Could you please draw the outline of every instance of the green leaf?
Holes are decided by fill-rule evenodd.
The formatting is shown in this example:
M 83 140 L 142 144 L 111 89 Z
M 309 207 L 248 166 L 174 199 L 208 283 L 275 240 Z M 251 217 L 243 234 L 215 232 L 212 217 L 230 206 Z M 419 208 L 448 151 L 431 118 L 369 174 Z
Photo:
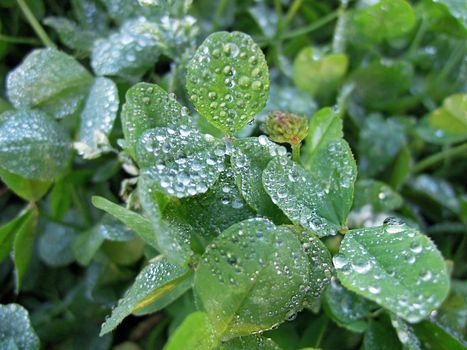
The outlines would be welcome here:
M 336 234 L 338 230 L 345 229 L 347 216 L 352 204 L 353 194 L 353 185 L 356 175 L 355 164 L 349 147 L 344 140 L 337 140 L 328 143 L 327 147 L 320 150 L 318 155 L 313 157 L 313 166 L 311 174 L 295 163 L 285 158 L 281 159 L 273 159 L 263 173 L 263 183 L 273 202 L 281 208 L 291 221 L 315 233 L 320 237 Z
M 127 291 L 123 297 L 112 311 L 112 315 L 106 320 L 102 326 L 100 334 L 101 336 L 111 331 L 120 324 L 125 317 L 144 308 L 158 300 L 159 301 L 170 293 L 172 293 L 177 286 L 182 283 L 191 275 L 191 271 L 187 268 L 182 268 L 169 262 L 161 256 L 151 260 L 151 261 L 138 275 L 133 285 Z M 167 304 L 160 304 L 159 308 L 164 308 Z
M 394 159 L 405 142 L 404 126 L 395 119 L 384 119 L 380 114 L 375 114 L 366 118 L 361 130 L 360 131 L 360 138 L 358 146 L 359 162 L 359 172 L 366 176 L 373 176 L 384 170 Z
M 426 348 L 431 348 L 439 350 L 463 350 L 466 348 L 467 344 L 466 342 L 457 337 L 448 329 L 444 327 L 439 323 L 435 321 L 430 320 L 426 320 L 412 326 L 414 330 L 416 335 L 424 346 Z
M 348 59 L 346 55 L 338 53 L 324 55 L 312 47 L 308 47 L 301 50 L 296 57 L 293 64 L 293 80 L 296 86 L 314 96 L 321 97 L 326 97 L 330 95 L 334 92 L 345 75 L 348 67 Z
M 139 235 L 144 241 L 152 246 L 157 249 L 158 247 L 156 240 L 155 234 L 151 225 L 150 221 L 139 214 L 118 205 L 102 197 L 95 196 L 91 198 L 94 206 L 108 213 L 116 218 L 122 222 Z
M 13 341 L 13 344 L 17 346 L 12 348 L 20 350 L 40 350 L 40 342 L 38 337 L 31 325 L 28 312 L 24 307 L 18 304 L 8 304 L 6 305 L 0 305 L 0 345 L 6 344 L 6 342 Z
M 367 180 L 361 180 L 356 182 L 355 191 L 354 208 L 360 208 L 366 205 L 371 205 L 374 211 L 379 212 L 384 212 L 391 211 L 398 208 L 402 205 L 403 201 L 401 196 L 385 183 L 378 181 L 369 179 Z
M 391 314 L 391 323 L 397 333 L 399 339 L 403 346 L 403 350 L 421 350 L 421 346 L 420 342 L 415 333 L 411 325 L 410 325 L 405 322 L 400 318 Z
M 168 218 L 174 218 L 178 215 L 178 220 L 190 225 L 193 233 L 197 238 L 202 239 L 200 243 L 204 246 L 217 236 L 224 230 L 236 223 L 256 216 L 254 211 L 250 208 L 242 197 L 235 183 L 234 174 L 230 168 L 227 169 L 221 173 L 216 183 L 204 194 L 196 196 L 184 198 L 180 202 L 169 205 L 164 213 Z
M 402 350 L 402 347 L 399 341 L 396 333 L 393 329 L 390 324 L 382 323 L 383 322 L 371 319 L 368 328 L 365 333 L 363 342 L 365 350 Z
M 15 268 L 15 272 L 16 292 L 18 293 L 21 287 L 21 283 L 29 263 L 31 257 L 35 239 L 37 222 L 39 213 L 38 213 L 37 209 L 31 209 L 27 216 L 18 228 L 14 239 L 13 248 L 13 260 Z
M 97 33 L 93 31 L 87 30 L 82 29 L 74 22 L 64 17 L 48 17 L 43 20 L 44 24 L 54 29 L 57 33 L 60 39 L 60 41 L 68 47 L 75 50 L 84 52 L 88 52 L 91 50 L 93 43 L 97 38 Z
M 77 235 L 76 231 L 68 227 L 51 222 L 49 222 L 45 227 L 43 234 L 39 237 L 38 244 L 38 250 L 39 256 L 43 262 L 45 262 L 48 266 L 57 268 L 67 266 L 75 260 L 72 250 L 72 245 Z
M 162 127 L 173 126 L 174 128 L 183 125 L 189 125 L 192 123 L 187 108 L 182 106 L 175 98 L 174 94 L 169 94 L 156 84 L 138 83 L 128 90 L 126 96 L 126 101 L 122 109 L 122 126 L 125 137 L 126 148 L 132 157 L 136 157 L 136 144 L 140 138 L 144 131 L 158 127 Z
M 359 42 L 367 43 L 374 42 L 380 42 L 384 40 L 394 39 L 409 33 L 416 24 L 416 15 L 414 10 L 408 1 L 404 0 L 379 0 L 373 5 L 357 10 L 354 14 L 352 19 L 357 35 L 361 36 Z
M 99 39 L 94 42 L 93 49 L 91 55 L 91 65 L 95 73 L 99 75 L 114 75 L 129 79 L 137 78 L 154 65 L 160 54 L 157 42 L 150 32 L 144 27 L 148 25 L 148 20 L 143 17 L 129 19 L 123 23 L 118 32 L 113 33 L 108 37 L 103 39 Z
M 45 195 L 49 189 L 52 183 L 47 181 L 46 182 L 40 181 L 36 181 L 30 180 L 14 174 L 0 168 L 0 176 L 3 182 L 16 194 L 27 201 L 37 201 Z
M 463 25 L 464 29 L 467 29 L 467 5 L 464 1 L 460 0 L 436 0 L 436 3 L 443 4 L 449 11 L 451 15 L 455 18 Z
M 96 226 L 79 235 L 75 240 L 72 247 L 72 250 L 75 258 L 78 263 L 83 266 L 88 266 L 99 249 L 103 243 L 105 239 L 100 233 Z
M 104 3 L 111 18 L 120 24 L 127 19 L 131 18 L 135 18 L 143 16 L 147 18 L 150 18 L 162 13 L 161 9 L 165 8 L 161 5 L 167 1 L 164 1 L 158 4 L 158 6 L 141 6 L 140 2 L 136 1 L 116 0 L 103 0 L 102 2 Z
M 180 265 L 186 265 L 192 254 L 190 247 L 190 232 L 187 226 L 176 222 L 168 222 L 163 219 L 158 200 L 156 191 L 153 187 L 151 182 L 145 177 L 140 177 L 138 183 L 138 194 L 143 208 L 150 221 L 150 225 L 154 231 L 158 249 L 162 254 L 166 255 L 170 262 Z
M 199 350 L 211 350 L 218 342 L 218 340 L 213 333 L 207 314 L 203 312 L 194 312 L 187 316 L 181 325 L 176 330 L 170 338 L 164 348 L 164 350 L 196 349 Z
M 270 217 L 276 217 L 280 215 L 280 211 L 271 199 L 263 187 L 262 178 L 262 173 L 272 158 L 286 154 L 286 149 L 269 141 L 265 135 L 257 138 L 238 139 L 234 141 L 231 156 L 231 160 L 232 170 L 235 176 L 237 185 L 240 190 L 243 197 L 250 207 L 256 210 L 260 215 L 264 215 Z
M 339 278 L 344 286 L 358 294 L 372 300 L 410 322 L 417 322 L 426 317 L 443 302 L 449 292 L 449 279 L 443 258 L 431 240 L 416 230 L 405 225 L 391 221 L 387 224 L 377 227 L 352 230 L 347 233 L 342 241 L 339 253 L 333 259 Z
M 156 186 L 157 190 L 180 198 L 206 192 L 218 179 L 220 172 L 224 169 L 225 145 L 209 135 L 204 135 L 196 130 L 188 129 L 185 125 L 177 129 L 167 128 L 158 128 L 149 130 L 143 133 L 137 146 L 137 160 L 141 170 L 141 174 L 147 177 Z
M 408 146 L 404 145 L 400 150 L 394 161 L 392 171 L 388 183 L 393 189 L 399 190 L 410 176 L 413 165 L 413 161 L 411 153 Z
M 331 283 L 324 293 L 323 303 L 324 309 L 329 317 L 340 326 L 348 329 L 354 332 L 364 332 L 368 326 L 367 323 L 366 318 L 371 312 L 372 304 L 368 301 L 354 293 L 344 288 L 337 280 L 333 279 Z
M 239 32 L 217 32 L 209 36 L 198 48 L 187 68 L 187 89 L 192 102 L 199 113 L 218 128 L 228 133 L 233 133 L 240 130 L 262 110 L 266 104 L 269 90 L 269 76 L 267 64 L 264 56 L 258 45 L 254 43 L 250 36 Z
M 6 85 L 8 97 L 14 106 L 19 109 L 36 108 L 49 113 L 57 118 L 61 118 L 73 114 L 79 108 L 87 93 L 89 87 L 92 83 L 92 77 L 86 69 L 82 66 L 72 57 L 60 51 L 53 49 L 38 49 L 29 54 L 19 66 L 8 74 Z
M 196 270 L 194 288 L 200 304 L 207 313 L 217 334 L 225 339 L 270 329 L 274 326 L 293 316 L 301 309 L 306 288 L 309 282 L 309 262 L 301 247 L 300 243 L 292 232 L 284 227 L 276 227 L 269 220 L 256 218 L 244 221 L 234 225 L 227 229 L 209 245 Z
M 4 260 L 8 255 L 13 245 L 16 232 L 25 220 L 30 216 L 30 212 L 23 212 L 7 223 L 0 227 L 0 262 Z
M 56 121 L 39 111 L 18 111 L 14 112 L 6 112 L 0 116 L 0 167 L 4 170 L 27 179 L 45 182 L 51 181 L 64 173 L 67 167 L 71 156 L 70 141 L 68 136 L 64 130 Z
M 114 241 L 120 241 L 122 242 L 131 240 L 135 238 L 135 232 L 125 225 L 120 221 L 114 217 L 108 214 L 105 214 L 97 226 L 97 229 L 102 236 L 107 240 Z
M 303 159 L 304 166 L 309 169 L 313 167 L 312 160 L 314 156 L 318 154 L 318 151 L 326 147 L 329 142 L 343 138 L 342 124 L 342 120 L 340 116 L 330 108 L 323 108 L 314 114 L 311 119 L 309 125 L 308 134 L 303 147 L 302 150 L 304 154 Z
M 220 346 L 215 350 L 282 350 L 272 339 L 259 335 L 252 335 L 250 336 L 240 337 L 227 341 Z
M 296 226 L 291 226 L 291 230 L 297 234 L 299 239 L 302 244 L 302 247 L 310 262 L 310 267 L 309 284 L 307 294 L 305 301 L 305 306 L 318 313 L 320 304 L 320 298 L 322 293 L 331 280 L 331 277 L 333 268 L 331 260 L 331 256 L 327 248 L 321 240 L 314 234 L 308 231 L 301 229 Z
M 447 97 L 443 102 L 443 106 L 432 112 L 429 118 L 429 123 L 431 127 L 440 129 L 448 133 L 461 134 L 467 134 L 467 94 L 458 94 Z
M 98 133 L 108 136 L 111 132 L 114 121 L 117 115 L 119 104 L 118 90 L 115 84 L 112 80 L 98 76 L 95 80 L 91 88 L 83 109 L 81 113 L 81 122 L 79 136 L 79 140 L 84 143 L 93 148 L 97 148 L 96 140 L 100 140 Z

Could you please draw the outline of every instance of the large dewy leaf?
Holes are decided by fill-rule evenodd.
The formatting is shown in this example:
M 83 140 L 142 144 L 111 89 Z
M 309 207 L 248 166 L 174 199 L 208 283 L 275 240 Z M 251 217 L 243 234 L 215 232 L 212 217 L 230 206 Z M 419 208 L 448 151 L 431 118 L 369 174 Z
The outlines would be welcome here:
M 31 180 L 46 181 L 50 181 L 59 176 L 66 170 L 71 154 L 70 140 L 64 129 L 54 120 L 42 112 L 38 111 L 19 111 L 15 112 L 6 112 L 0 116 L 0 167 L 9 172 Z
M 262 178 L 263 171 L 273 157 L 284 156 L 287 152 L 285 148 L 277 145 L 268 140 L 266 136 L 263 135 L 258 138 L 239 139 L 234 141 L 231 159 L 232 170 L 234 172 L 237 184 L 243 196 L 248 204 L 260 214 L 274 217 L 280 212 L 263 187 Z
M 38 49 L 29 54 L 19 66 L 9 74 L 6 82 L 8 98 L 16 108 L 38 108 L 53 115 L 58 118 L 61 118 L 74 113 L 80 106 L 87 93 L 89 87 L 92 83 L 92 77 L 86 69 L 77 62 L 74 58 L 54 49 Z
M 39 338 L 31 326 L 28 311 L 20 305 L 16 304 L 10 304 L 6 305 L 0 305 L 0 348 L 10 341 L 17 347 L 12 347 L 20 350 L 39 350 L 40 346 Z
M 137 147 L 137 160 L 143 174 L 157 186 L 158 190 L 179 198 L 206 192 L 216 181 L 224 168 L 225 146 L 210 135 L 204 135 L 197 131 L 182 125 L 179 129 L 165 128 L 157 128 L 146 131 L 141 137 Z
M 175 98 L 174 94 L 169 94 L 156 84 L 138 83 L 128 90 L 126 96 L 126 101 L 122 110 L 122 126 L 127 149 L 132 156 L 135 157 L 136 151 L 136 144 L 143 132 L 149 129 L 160 127 L 187 125 L 191 124 L 191 120 L 187 108 L 182 106 Z
M 449 278 L 447 274 L 445 263 L 439 251 L 430 239 L 416 230 L 405 225 L 391 222 L 382 226 L 353 230 L 346 234 L 342 242 L 339 253 L 333 259 L 340 280 L 345 287 L 377 303 L 410 322 L 417 322 L 427 316 L 440 305 L 447 295 L 449 290 Z
M 88 145 L 93 148 L 97 147 L 96 143 L 97 133 L 101 133 L 108 136 L 112 128 L 115 118 L 116 118 L 119 105 L 119 100 L 117 88 L 115 84 L 112 80 L 102 77 L 98 77 L 91 88 L 83 110 L 81 114 L 80 137 L 80 141 Z
M 309 263 L 301 248 L 300 242 L 289 229 L 274 226 L 270 221 L 260 218 L 247 220 L 232 226 L 226 230 L 209 245 L 198 266 L 195 275 L 195 291 L 201 305 L 206 312 L 217 334 L 225 338 L 267 330 L 291 317 L 300 310 L 308 283 Z
M 183 282 L 189 281 L 190 270 L 171 264 L 161 256 L 149 262 L 149 263 L 138 275 L 134 283 L 128 290 L 112 311 L 112 315 L 103 323 L 101 330 L 101 335 L 108 333 L 118 325 L 124 318 L 130 314 L 138 311 L 157 301 L 159 301 L 175 290 L 180 283 L 184 283 L 186 288 L 179 290 L 176 296 L 179 296 L 191 285 Z M 161 303 L 160 307 L 166 306 Z
M 199 113 L 217 127 L 227 133 L 232 133 L 241 129 L 261 111 L 266 104 L 269 90 L 269 75 L 266 60 L 261 50 L 248 35 L 238 32 L 229 33 L 225 32 L 217 32 L 209 36 L 197 50 L 188 67 L 187 76 L 187 88 L 192 102 Z
M 329 143 L 328 147 L 322 152 L 318 162 L 314 163 L 313 174 L 309 173 L 299 165 L 285 158 L 272 160 L 263 174 L 263 184 L 275 204 L 279 206 L 289 218 L 293 222 L 315 233 L 320 237 L 336 234 L 338 230 L 345 229 L 347 216 L 352 204 L 353 192 L 353 182 L 355 178 L 355 166 L 348 146 L 342 139 Z

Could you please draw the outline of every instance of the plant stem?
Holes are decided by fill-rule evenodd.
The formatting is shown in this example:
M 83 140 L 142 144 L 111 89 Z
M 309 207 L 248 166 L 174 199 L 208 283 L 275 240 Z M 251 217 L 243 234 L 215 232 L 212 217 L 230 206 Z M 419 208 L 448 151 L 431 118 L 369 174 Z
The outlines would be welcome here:
M 42 43 L 41 42 L 35 38 L 23 37 L 16 37 L 8 36 L 1 34 L 0 35 L 0 41 L 7 42 L 7 43 L 20 44 L 35 45 L 33 46 L 39 45 Z
M 294 0 L 291 6 L 290 7 L 288 12 L 286 16 L 285 22 L 286 26 L 294 17 L 300 8 L 302 4 L 303 0 Z
M 416 164 L 413 169 L 414 174 L 421 172 L 426 169 L 429 168 L 437 163 L 446 159 L 446 158 L 458 156 L 467 156 L 467 143 L 463 143 L 463 144 L 444 150 L 427 157 Z
M 281 37 L 282 40 L 287 39 L 293 38 L 297 36 L 303 35 L 318 29 L 332 21 L 338 17 L 338 10 L 336 10 L 323 17 L 319 20 L 309 25 L 283 34 Z
M 300 152 L 301 144 L 299 143 L 297 144 L 292 144 L 292 160 L 298 163 L 300 163 Z
M 228 0 L 220 0 L 218 5 L 216 9 L 215 15 L 213 20 L 212 25 L 211 31 L 213 32 L 217 30 L 219 26 L 222 16 L 223 15 L 228 4 Z
M 46 47 L 52 48 L 56 48 L 55 44 L 50 39 L 45 31 L 32 12 L 29 8 L 24 0 L 16 0 L 23 13 L 33 29 Z
M 411 43 L 407 53 L 408 56 L 412 56 L 418 48 L 419 47 L 425 33 L 427 26 L 426 20 L 422 16 L 420 24 L 414 37 Z
M 335 27 L 332 42 L 332 49 L 333 53 L 344 53 L 346 45 L 346 33 L 347 21 L 346 6 L 344 1 L 337 11 L 338 17 L 337 23 Z

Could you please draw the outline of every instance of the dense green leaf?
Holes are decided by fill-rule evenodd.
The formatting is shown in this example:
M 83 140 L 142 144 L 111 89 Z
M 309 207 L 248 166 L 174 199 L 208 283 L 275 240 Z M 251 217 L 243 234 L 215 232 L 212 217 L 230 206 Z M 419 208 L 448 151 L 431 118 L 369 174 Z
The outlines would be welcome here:
M 88 71 L 83 67 L 72 57 L 62 52 L 52 49 L 38 49 L 29 54 L 20 65 L 16 69 L 9 73 L 6 84 L 9 99 L 16 108 L 37 108 L 49 113 L 57 118 L 61 118 L 73 114 L 80 106 L 87 93 L 89 87 L 92 83 L 92 78 Z
M 157 243 L 157 248 L 161 253 L 166 255 L 170 262 L 180 265 L 185 265 L 188 261 L 192 253 L 190 246 L 190 232 L 188 226 L 181 223 L 175 222 L 168 222 L 163 219 L 157 197 L 157 193 L 153 187 L 151 181 L 144 177 L 140 177 L 138 183 L 138 194 L 143 208 L 149 218 L 149 222 L 155 234 L 155 238 Z
M 414 10 L 408 1 L 404 0 L 380 0 L 370 6 L 357 10 L 352 17 L 357 34 L 361 36 L 360 41 L 365 42 L 364 39 L 368 42 L 379 42 L 385 39 L 391 39 L 399 37 L 410 32 L 416 23 L 416 15 Z
M 392 314 L 391 315 L 391 323 L 395 330 L 399 339 L 403 346 L 403 350 L 421 350 L 421 346 L 420 342 L 415 333 L 412 326 L 405 322 L 400 318 Z
M 235 336 L 244 335 L 268 329 L 294 315 L 301 309 L 306 288 L 309 282 L 309 263 L 306 255 L 302 252 L 300 243 L 292 232 L 285 228 L 277 227 L 267 220 L 258 218 L 244 221 L 232 226 L 225 231 L 209 245 L 196 270 L 194 288 L 200 304 L 207 314 L 215 330 L 215 334 L 227 339 Z
M 235 176 L 237 184 L 246 202 L 261 215 L 265 215 L 273 218 L 280 214 L 277 206 L 273 203 L 263 187 L 262 178 L 262 174 L 271 159 L 278 156 L 284 156 L 287 152 L 285 148 L 277 145 L 271 142 L 264 135 L 257 138 L 238 139 L 234 141 L 231 157 L 232 170 Z
M 207 314 L 203 312 L 194 312 L 187 317 L 170 338 L 164 349 L 165 350 L 193 349 L 204 350 L 211 350 L 218 342 L 218 340 L 214 334 Z
M 98 76 L 94 82 L 90 90 L 89 95 L 86 101 L 81 115 L 80 136 L 80 141 L 92 148 L 98 147 L 99 133 L 108 136 L 111 130 L 118 111 L 119 104 L 119 100 L 117 88 L 115 84 L 112 80 Z
M 126 101 L 122 110 L 122 126 L 125 137 L 126 148 L 134 158 L 136 154 L 136 144 L 143 132 L 156 127 L 178 126 L 191 124 L 191 119 L 186 108 L 179 104 L 174 95 L 169 94 L 156 84 L 138 83 L 128 90 L 126 96 Z
M 21 213 L 13 219 L 0 227 L 0 262 L 4 260 L 9 254 L 14 242 L 16 232 L 22 224 L 30 215 L 30 213 L 25 211 L 26 212 Z
M 94 40 L 97 39 L 97 33 L 89 30 L 85 30 L 78 27 L 76 23 L 64 17 L 48 17 L 43 20 L 44 24 L 52 28 L 57 32 L 59 36 L 61 41 L 68 47 L 79 51 L 88 52 L 91 50 Z
M 354 207 L 359 208 L 369 204 L 376 212 L 381 212 L 390 211 L 396 209 L 402 205 L 402 197 L 389 186 L 382 182 L 374 180 L 361 180 L 356 182 L 355 191 Z
M 144 241 L 157 249 L 156 237 L 152 227 L 150 221 L 139 214 L 130 210 L 120 206 L 102 197 L 94 196 L 92 199 L 92 203 L 98 208 L 105 211 L 116 218 L 122 222 L 139 235 Z
M 443 105 L 431 114 L 429 120 L 430 126 L 444 131 L 450 133 L 459 134 L 467 134 L 467 94 L 458 94 L 450 96 L 443 101 Z
M 125 21 L 118 32 L 112 33 L 109 37 L 96 40 L 94 43 L 91 58 L 91 65 L 95 73 L 101 75 L 117 75 L 125 78 L 129 78 L 141 75 L 152 66 L 157 59 L 160 53 L 156 40 L 148 31 L 145 27 L 148 23 L 147 19 L 143 17 L 139 17 Z
M 331 283 L 324 293 L 323 304 L 325 310 L 328 316 L 341 327 L 344 327 L 354 332 L 364 332 L 368 326 L 366 318 L 371 312 L 372 306 L 370 302 L 341 286 L 337 280 L 333 279 Z
M 396 333 L 389 324 L 383 323 L 378 320 L 370 320 L 368 328 L 365 333 L 363 342 L 365 350 L 402 350 L 402 347 L 399 341 Z
M 15 112 L 6 112 L 0 116 L 0 167 L 7 171 L 25 178 L 45 182 L 50 181 L 64 173 L 68 164 L 71 154 L 69 137 L 61 126 L 54 120 L 45 114 L 39 111 L 19 111 Z
M 13 260 L 15 268 L 15 273 L 16 291 L 18 292 L 20 289 L 22 281 L 31 258 L 35 238 L 36 232 L 36 228 L 39 214 L 37 209 L 31 209 L 28 214 L 17 229 L 13 244 Z
M 272 339 L 266 338 L 260 335 L 250 335 L 252 336 L 240 337 L 236 338 L 226 342 L 220 346 L 215 350 L 282 350 Z
M 62 267 L 69 264 L 75 260 L 72 250 L 72 245 L 77 235 L 77 234 L 73 229 L 51 222 L 46 225 L 43 233 L 38 240 L 38 247 L 39 257 L 48 265 L 52 267 Z
M 426 236 L 404 224 L 394 223 L 390 220 L 388 224 L 377 227 L 352 230 L 344 236 L 338 255 L 332 258 L 340 280 L 345 287 L 372 300 L 410 322 L 416 322 L 424 318 L 437 308 L 446 297 L 449 290 L 449 281 L 444 260 L 432 241 Z
M 346 55 L 338 53 L 324 55 L 315 49 L 309 47 L 301 50 L 294 61 L 293 70 L 293 79 L 296 86 L 309 93 L 314 96 L 321 97 L 325 97 L 333 93 L 342 79 L 346 75 L 348 64 L 348 60 Z
M 149 130 L 143 133 L 137 146 L 137 158 L 142 174 L 148 178 L 156 186 L 157 190 L 180 198 L 206 192 L 216 181 L 224 167 L 225 145 L 215 139 L 210 135 L 204 135 L 195 130 L 182 125 L 178 130 L 170 128 L 158 128 Z
M 28 201 L 36 201 L 42 198 L 47 192 L 51 186 L 51 182 L 45 181 L 35 181 L 27 179 L 2 169 L 0 169 L 0 176 L 3 182 L 16 194 L 22 198 Z
M 25 308 L 18 304 L 8 304 L 6 305 L 0 305 L 0 345 L 4 345 L 9 341 L 16 345 L 13 349 L 23 350 L 40 350 L 40 345 L 39 338 L 31 326 L 28 312 Z M 11 347 L 6 349 L 11 349 Z
M 454 335 L 450 330 L 445 328 L 441 324 L 434 321 L 426 320 L 412 326 L 417 336 L 422 343 L 427 348 L 431 347 L 432 348 L 442 350 L 462 350 L 467 347 L 467 343 Z
M 230 133 L 240 130 L 262 110 L 266 104 L 269 90 L 269 77 L 267 65 L 263 53 L 248 35 L 238 32 L 219 32 L 210 35 L 197 50 L 188 67 L 187 76 L 187 88 L 192 102 L 199 113 L 217 127 L 225 132 Z
M 173 293 L 176 287 L 187 280 L 191 273 L 189 269 L 180 267 L 172 264 L 160 255 L 150 262 L 138 275 L 134 283 L 127 291 L 116 307 L 113 309 L 112 314 L 105 322 L 102 326 L 100 335 L 106 334 L 116 327 L 125 317 L 144 308 L 153 303 L 167 297 L 169 293 Z M 160 303 L 158 308 L 163 308 L 167 304 Z M 190 286 L 185 284 L 185 290 Z M 178 290 L 178 296 L 182 293 Z
M 393 119 L 385 119 L 380 115 L 370 115 L 365 121 L 360 132 L 360 138 L 358 146 L 359 162 L 359 172 L 367 176 L 373 176 L 379 173 L 387 167 L 393 160 L 405 142 L 404 128 L 402 124 Z
M 285 158 L 281 159 L 273 159 L 263 173 L 263 182 L 266 190 L 274 201 L 293 222 L 316 233 L 320 237 L 336 234 L 338 230 L 345 229 L 347 216 L 352 204 L 353 196 L 353 185 L 356 175 L 355 163 L 348 145 L 344 140 L 339 139 L 328 143 L 326 147 L 320 149 L 317 155 L 313 157 L 313 166 L 310 173 L 295 163 Z

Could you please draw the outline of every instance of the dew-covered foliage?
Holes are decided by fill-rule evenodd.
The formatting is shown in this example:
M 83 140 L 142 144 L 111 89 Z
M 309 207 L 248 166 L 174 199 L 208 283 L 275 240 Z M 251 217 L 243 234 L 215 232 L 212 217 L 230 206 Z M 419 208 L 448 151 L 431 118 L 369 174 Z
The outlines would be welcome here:
M 467 300 L 466 268 L 467 220 L 467 2 L 456 0 L 247 0 L 0 0 L 0 275 L 0 350 L 148 350 L 466 350 Z

